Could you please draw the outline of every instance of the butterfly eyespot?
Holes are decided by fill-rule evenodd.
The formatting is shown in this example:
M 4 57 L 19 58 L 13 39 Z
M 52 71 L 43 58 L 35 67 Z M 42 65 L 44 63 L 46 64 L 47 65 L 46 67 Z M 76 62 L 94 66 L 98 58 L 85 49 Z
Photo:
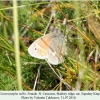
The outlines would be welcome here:
M 37 48 L 34 49 L 37 50 Z

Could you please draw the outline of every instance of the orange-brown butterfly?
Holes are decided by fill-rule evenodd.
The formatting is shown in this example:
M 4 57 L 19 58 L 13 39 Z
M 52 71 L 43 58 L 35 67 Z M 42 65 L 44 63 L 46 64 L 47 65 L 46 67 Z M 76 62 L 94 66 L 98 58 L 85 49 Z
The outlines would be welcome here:
M 54 27 L 52 31 L 50 31 L 50 33 L 43 36 L 34 41 L 29 47 L 28 50 L 29 54 L 33 57 L 41 59 L 45 59 L 50 63 L 54 65 L 56 65 L 63 62 L 64 61 L 63 56 L 67 54 L 66 42 L 64 34 L 63 34 L 59 28 L 55 27 Z

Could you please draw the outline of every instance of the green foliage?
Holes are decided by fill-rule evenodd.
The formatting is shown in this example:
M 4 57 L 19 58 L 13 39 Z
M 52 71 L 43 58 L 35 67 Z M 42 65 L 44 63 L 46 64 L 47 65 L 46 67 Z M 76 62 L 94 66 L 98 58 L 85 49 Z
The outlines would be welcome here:
M 20 39 L 19 37 L 20 47 L 20 59 L 22 83 L 23 90 L 32 90 L 34 86 L 36 91 L 37 90 L 71 90 L 75 88 L 81 88 L 78 90 L 100 90 L 100 74 L 100 34 L 99 36 L 100 30 L 99 31 L 100 21 L 100 6 L 99 1 L 84 1 L 86 2 L 78 1 L 61 1 L 54 3 L 55 2 L 43 1 L 34 0 L 32 1 L 24 0 L 22 1 L 18 1 L 18 21 L 19 33 Z M 0 90 L 18 90 L 16 67 L 14 42 L 16 37 L 14 37 L 13 22 L 13 11 L 12 7 L 13 3 L 12 1 L 0 1 Z M 33 41 L 42 36 L 45 31 L 50 19 L 52 8 L 53 6 L 55 10 L 55 18 L 53 18 L 51 24 L 50 22 L 50 26 L 54 21 L 58 24 L 56 26 L 60 25 L 61 30 L 65 33 L 67 42 L 66 41 L 67 51 L 67 56 L 64 56 L 65 60 L 63 64 L 56 65 L 56 66 L 52 65 L 53 69 L 48 64 L 45 60 L 42 60 L 31 57 L 28 53 L 27 50 L 29 46 Z M 64 18 L 66 18 L 66 25 L 62 25 Z M 59 79 L 58 74 L 63 80 Z M 50 32 L 49 31 L 49 27 L 47 31 L 46 33 Z M 49 8 L 48 5 L 52 5 Z M 36 81 L 36 85 L 35 87 L 35 83 Z M 53 70 L 54 68 L 55 72 Z M 80 82 L 80 84 L 77 83 Z M 36 79 L 37 76 L 37 81 Z

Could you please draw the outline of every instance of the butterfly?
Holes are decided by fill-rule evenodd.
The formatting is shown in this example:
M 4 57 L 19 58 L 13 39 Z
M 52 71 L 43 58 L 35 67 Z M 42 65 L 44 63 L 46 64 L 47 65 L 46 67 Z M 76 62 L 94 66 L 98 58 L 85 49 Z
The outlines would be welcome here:
M 67 55 L 67 53 L 66 40 L 64 35 L 58 27 L 54 27 L 50 33 L 43 36 L 34 41 L 29 47 L 28 49 L 28 53 L 33 57 L 41 59 L 46 59 L 50 64 L 57 65 L 63 62 L 64 60 L 63 56 L 66 55 Z

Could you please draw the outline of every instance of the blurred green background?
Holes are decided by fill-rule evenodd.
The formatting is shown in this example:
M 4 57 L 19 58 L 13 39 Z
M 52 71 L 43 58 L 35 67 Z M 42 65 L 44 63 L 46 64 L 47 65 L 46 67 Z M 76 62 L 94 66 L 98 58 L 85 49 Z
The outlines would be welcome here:
M 20 54 L 20 61 L 22 89 L 25 90 L 80 90 L 100 90 L 100 36 L 100 1 L 96 0 L 92 1 L 74 1 L 66 0 L 64 1 L 60 0 L 57 2 L 50 2 L 49 0 L 45 1 L 41 0 L 42 1 L 34 0 L 25 0 L 21 1 L 17 1 L 18 16 L 18 31 L 19 39 L 17 38 L 19 40 Z M 14 44 L 16 37 L 14 36 L 13 3 L 12 1 L 1 0 L 0 3 L 0 90 L 19 90 L 18 86 L 19 86 L 17 79 L 18 78 L 17 67 L 15 57 L 16 52 L 15 49 Z M 66 41 L 67 51 L 67 56 L 65 56 L 65 60 L 63 64 L 55 65 L 57 66 L 51 65 L 50 67 L 46 61 L 31 57 L 28 53 L 27 50 L 30 44 L 38 38 L 42 36 L 45 31 L 47 26 L 49 22 L 52 9 L 52 6 L 55 10 L 55 17 L 56 18 L 52 19 L 60 25 L 62 25 L 64 18 L 66 19 L 66 25 L 60 29 L 65 32 L 67 43 Z M 46 35 L 49 31 L 49 28 L 46 33 Z

